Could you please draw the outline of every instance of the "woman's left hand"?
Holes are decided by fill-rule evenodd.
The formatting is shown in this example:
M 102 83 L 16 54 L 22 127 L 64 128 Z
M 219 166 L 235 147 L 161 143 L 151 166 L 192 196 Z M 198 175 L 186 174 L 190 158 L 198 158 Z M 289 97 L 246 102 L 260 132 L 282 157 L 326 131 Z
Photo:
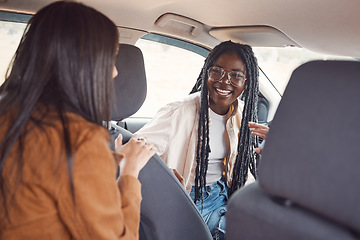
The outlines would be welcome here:
M 252 122 L 249 122 L 248 124 L 251 132 L 252 134 L 257 136 L 265 140 L 269 131 L 269 127 L 267 126 Z M 255 151 L 256 153 L 261 154 L 262 150 L 262 148 L 256 148 Z
M 257 136 L 263 139 L 266 139 L 267 133 L 268 135 L 269 127 L 267 126 L 252 122 L 249 122 L 248 124 L 251 132 L 252 134 Z

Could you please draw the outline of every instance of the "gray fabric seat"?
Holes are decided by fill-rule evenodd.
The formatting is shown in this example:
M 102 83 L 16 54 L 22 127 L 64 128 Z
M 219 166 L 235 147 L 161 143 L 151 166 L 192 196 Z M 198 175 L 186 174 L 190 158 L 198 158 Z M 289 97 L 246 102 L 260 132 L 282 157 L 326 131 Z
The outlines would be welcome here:
M 141 240 L 181 240 L 185 239 L 192 240 L 200 240 L 212 239 L 210 232 L 208 228 L 194 204 L 182 186 L 174 175 L 159 156 L 155 154 L 141 171 L 139 175 L 139 179 L 142 185 L 141 221 L 139 234 Z M 130 116 L 138 110 L 145 100 L 146 92 L 146 78 L 143 57 L 140 49 L 132 45 L 120 44 L 116 65 L 119 74 L 114 80 L 115 100 L 116 104 L 112 109 L 112 120 L 119 121 Z M 118 125 L 113 125 L 110 130 L 113 140 L 117 137 L 120 132 L 123 136 L 123 141 L 126 143 L 133 134 Z
M 273 121 L 271 127 L 258 171 L 258 182 L 249 185 L 235 192 L 230 198 L 227 215 L 227 240 L 238 239 L 285 239 L 327 239 L 360 239 L 360 192 L 357 185 L 360 181 L 360 161 L 358 152 L 360 127 L 359 121 L 360 117 L 360 93 L 360 62 L 328 61 L 313 61 L 305 64 L 296 69 L 293 73 Z

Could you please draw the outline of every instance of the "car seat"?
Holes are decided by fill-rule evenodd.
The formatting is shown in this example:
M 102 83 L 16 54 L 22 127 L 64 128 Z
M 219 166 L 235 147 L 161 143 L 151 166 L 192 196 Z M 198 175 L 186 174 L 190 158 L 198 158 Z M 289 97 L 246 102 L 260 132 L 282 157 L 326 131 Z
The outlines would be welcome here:
M 139 234 L 141 240 L 200 240 L 212 239 L 210 232 L 208 228 L 190 197 L 174 175 L 159 156 L 155 154 L 140 172 L 139 179 L 142 185 L 141 220 Z M 135 46 L 126 44 L 119 44 L 119 53 L 116 60 L 116 66 L 118 71 L 118 75 L 114 80 L 115 104 L 112 108 L 111 119 L 116 122 L 128 117 L 137 111 L 144 102 L 146 94 L 146 80 L 143 56 L 141 50 Z M 110 132 L 112 137 L 112 144 L 120 132 L 123 136 L 123 141 L 127 142 L 133 134 L 116 124 L 111 124 Z
M 258 181 L 248 185 L 238 190 L 230 197 L 228 206 L 226 231 L 228 240 L 240 239 L 253 240 L 261 239 L 274 240 L 349 240 L 360 239 L 360 193 L 358 185 L 360 181 L 359 134 L 360 104 L 360 62 L 350 61 L 313 61 L 302 65 L 293 72 L 271 126 L 258 170 Z

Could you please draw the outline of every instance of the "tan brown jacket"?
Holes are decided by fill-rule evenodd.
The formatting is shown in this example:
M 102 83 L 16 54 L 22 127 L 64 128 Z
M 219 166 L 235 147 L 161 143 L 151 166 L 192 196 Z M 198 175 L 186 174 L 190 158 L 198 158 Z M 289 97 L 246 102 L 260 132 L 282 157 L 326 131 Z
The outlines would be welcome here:
M 65 153 L 63 136 L 60 121 L 52 121 L 53 126 L 47 126 L 43 129 L 36 127 L 26 136 L 24 146 L 22 179 L 16 178 L 18 172 L 14 160 L 18 152 L 18 145 L 14 146 L 6 162 L 3 174 L 8 188 L 6 192 L 6 201 L 11 222 L 6 216 L 3 207 L 0 208 L 0 239 L 4 240 L 19 239 L 57 239 L 61 240 L 74 239 L 138 239 L 138 233 L 140 217 L 141 187 L 139 182 L 135 177 L 125 176 L 116 181 L 116 164 L 112 153 L 109 147 L 109 135 L 106 129 L 91 123 L 76 115 L 68 113 L 71 143 L 73 152 L 72 166 L 74 194 L 73 198 Z M 0 125 L 0 140 L 2 141 L 7 124 Z M 0 194 L 0 204 L 4 199 Z M 33 127 L 28 123 L 27 129 Z

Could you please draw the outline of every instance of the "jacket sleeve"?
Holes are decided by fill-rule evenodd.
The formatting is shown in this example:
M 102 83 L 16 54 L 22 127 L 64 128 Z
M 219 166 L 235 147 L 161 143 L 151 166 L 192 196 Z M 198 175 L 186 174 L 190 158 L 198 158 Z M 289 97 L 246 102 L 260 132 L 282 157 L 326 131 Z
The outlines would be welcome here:
M 138 235 L 140 218 L 141 186 L 139 180 L 130 176 L 123 176 L 117 182 L 115 178 L 116 170 L 115 161 L 111 151 L 109 148 L 108 135 L 105 129 L 96 129 L 81 139 L 80 143 L 74 151 L 72 176 L 73 194 L 72 193 L 70 181 L 64 181 L 58 202 L 59 215 L 75 239 L 138 239 Z M 71 179 L 68 174 L 67 179 Z

